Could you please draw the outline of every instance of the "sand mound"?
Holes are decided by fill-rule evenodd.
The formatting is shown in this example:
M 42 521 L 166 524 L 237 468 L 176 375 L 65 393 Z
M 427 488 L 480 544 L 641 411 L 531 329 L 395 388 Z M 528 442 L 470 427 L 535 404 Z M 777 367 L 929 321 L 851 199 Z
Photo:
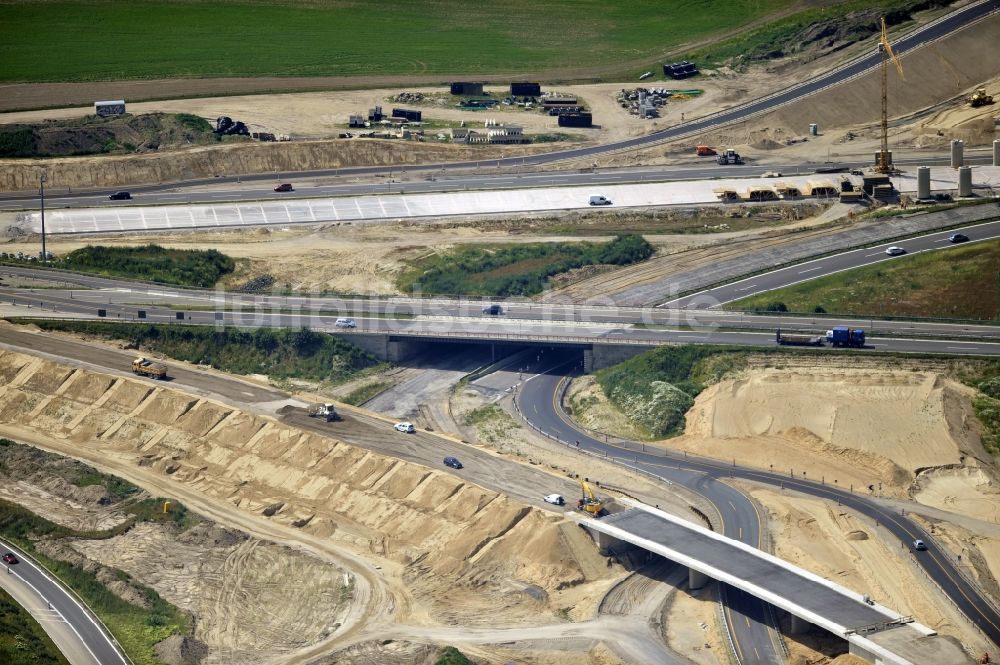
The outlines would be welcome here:
M 588 581 L 586 574 L 558 527 L 561 519 L 450 475 L 355 448 L 333 439 L 305 432 L 211 401 L 130 379 L 96 375 L 15 353 L 0 350 L 0 376 L 11 377 L 0 389 L 0 429 L 16 440 L 18 432 L 28 432 L 60 449 L 93 453 L 134 464 L 259 515 L 272 506 L 279 506 L 269 518 L 391 559 L 405 566 L 406 576 L 425 585 L 419 600 L 431 606 L 430 614 L 447 613 L 461 594 L 466 616 L 482 616 L 484 621 L 496 622 L 497 598 L 509 589 L 535 585 L 549 592 Z M 79 383 L 86 391 L 70 390 Z
M 988 459 L 974 427 L 968 389 L 931 373 L 805 368 L 787 370 L 767 369 L 753 372 L 743 379 L 724 381 L 703 392 L 688 415 L 685 445 L 696 446 L 698 437 L 738 452 L 750 447 L 749 442 L 759 442 L 775 450 L 772 458 L 781 460 L 781 466 L 807 469 L 816 456 L 862 469 L 882 481 L 905 486 L 920 469 L 961 464 L 965 457 Z
M 168 665 L 197 665 L 204 659 L 208 652 L 207 646 L 196 639 L 179 635 L 173 635 L 155 645 L 154 649 L 158 658 Z
M 869 537 L 866 531 L 859 530 L 854 530 L 845 534 L 845 539 L 853 541 L 867 540 Z

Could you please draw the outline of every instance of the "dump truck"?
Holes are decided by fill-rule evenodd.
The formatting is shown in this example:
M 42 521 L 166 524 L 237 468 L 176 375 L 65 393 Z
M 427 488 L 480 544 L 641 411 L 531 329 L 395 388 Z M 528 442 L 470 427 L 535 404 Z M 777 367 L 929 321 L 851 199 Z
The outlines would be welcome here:
M 701 144 L 696 146 L 696 154 L 699 156 L 713 156 L 717 155 L 717 151 L 713 148 L 706 145 Z
M 827 332 L 827 341 L 835 347 L 842 347 L 861 348 L 865 346 L 865 334 L 863 329 L 857 329 L 846 326 L 837 326 Z
M 821 335 L 799 334 L 784 334 L 779 327 L 776 332 L 776 342 L 780 345 L 807 346 L 823 346 L 825 338 Z
M 340 417 L 336 409 L 334 404 L 325 403 L 315 405 L 309 410 L 309 415 L 313 417 L 325 419 L 326 422 L 331 422 L 340 420 Z
M 986 88 L 978 88 L 967 100 L 970 105 L 975 108 L 981 106 L 993 104 L 994 100 L 992 96 L 987 94 Z
M 740 154 L 733 149 L 726 149 L 724 152 L 718 155 L 717 159 L 718 165 L 742 165 L 744 162 Z
M 132 372 L 137 375 L 150 377 L 156 379 L 163 379 L 167 378 L 167 369 L 165 365 L 157 363 L 145 358 L 141 357 L 134 360 L 132 364 Z

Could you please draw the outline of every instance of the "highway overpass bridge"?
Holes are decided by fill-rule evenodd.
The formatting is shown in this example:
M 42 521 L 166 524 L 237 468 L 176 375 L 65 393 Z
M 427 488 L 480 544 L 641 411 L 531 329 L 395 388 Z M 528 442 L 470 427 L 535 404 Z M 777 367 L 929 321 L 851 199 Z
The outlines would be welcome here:
M 791 614 L 791 633 L 805 632 L 810 623 L 848 641 L 850 652 L 874 664 L 922 665 L 971 662 L 969 656 L 953 643 L 938 636 L 935 631 L 838 584 L 822 578 L 748 545 L 636 501 L 619 499 L 631 507 L 622 512 L 602 518 L 581 519 L 581 525 L 593 534 L 604 553 L 637 547 L 688 567 L 690 589 L 703 588 L 711 578 L 740 589 Z

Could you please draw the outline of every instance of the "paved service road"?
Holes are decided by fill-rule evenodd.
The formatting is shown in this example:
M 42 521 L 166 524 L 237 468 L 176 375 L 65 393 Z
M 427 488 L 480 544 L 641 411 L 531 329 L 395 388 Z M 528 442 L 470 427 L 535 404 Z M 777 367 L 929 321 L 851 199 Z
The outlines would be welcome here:
M 23 607 L 31 613 L 72 665 L 130 665 L 110 637 L 98 624 L 96 619 L 61 584 L 56 582 L 21 551 L 5 541 L 0 541 L 0 550 L 14 552 L 20 562 L 12 565 L 0 564 L 0 585 Z
M 636 443 L 609 444 L 576 427 L 557 405 L 562 383 L 579 363 L 579 357 L 567 351 L 564 357 L 566 362 L 527 380 L 517 397 L 521 415 L 535 428 L 562 441 L 578 440 L 583 451 L 611 459 L 689 488 L 705 496 L 722 510 L 731 495 L 718 492 L 720 487 L 729 487 L 717 479 L 733 477 L 756 481 L 840 503 L 877 521 L 885 536 L 907 545 L 917 538 L 929 544 L 928 551 L 912 553 L 916 561 L 961 611 L 995 644 L 1000 645 L 1000 612 L 974 584 L 964 577 L 936 543 L 933 537 L 904 515 L 861 493 L 757 469 L 737 466 L 696 456 L 646 452 Z M 750 518 L 745 514 L 735 514 L 731 519 L 741 526 Z

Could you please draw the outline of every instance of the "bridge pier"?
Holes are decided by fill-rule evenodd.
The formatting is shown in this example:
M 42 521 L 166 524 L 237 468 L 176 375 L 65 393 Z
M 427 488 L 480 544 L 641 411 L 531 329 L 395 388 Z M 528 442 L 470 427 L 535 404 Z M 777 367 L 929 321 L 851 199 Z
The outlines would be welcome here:
M 792 613 L 789 633 L 793 635 L 803 634 L 809 631 L 811 627 L 811 623 L 793 614 Z
M 395 339 L 391 336 L 386 334 L 350 333 L 339 334 L 331 333 L 337 338 L 360 348 L 370 353 L 380 360 L 391 362 L 400 362 L 431 349 L 432 343 L 420 340 L 400 338 Z
M 606 368 L 653 349 L 656 346 L 642 346 L 627 344 L 604 344 L 594 343 L 591 349 L 584 349 L 584 371 L 590 372 Z
M 710 580 L 710 579 L 707 575 L 692 568 L 689 568 L 689 579 L 688 583 L 690 591 L 698 590 L 706 586 Z
M 852 642 L 848 642 L 850 654 L 855 656 L 875 665 L 880 665 L 884 662 L 883 659 L 878 657 L 867 650 L 857 645 Z

